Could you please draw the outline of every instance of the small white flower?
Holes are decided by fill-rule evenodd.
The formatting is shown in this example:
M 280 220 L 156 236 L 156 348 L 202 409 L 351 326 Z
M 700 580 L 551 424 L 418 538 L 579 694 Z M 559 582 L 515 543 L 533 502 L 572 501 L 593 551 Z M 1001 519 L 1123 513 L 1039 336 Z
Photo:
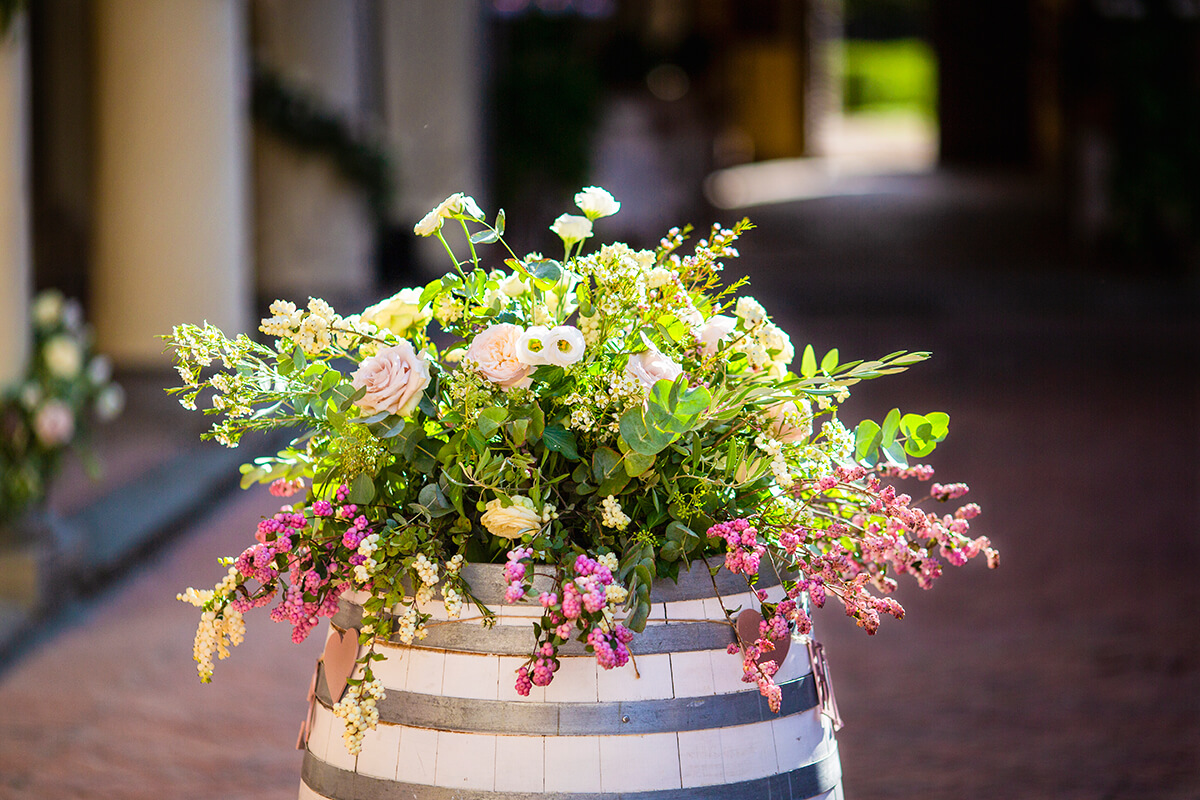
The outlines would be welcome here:
M 47 290 L 37 296 L 32 306 L 32 315 L 34 323 L 40 328 L 47 329 L 55 325 L 59 320 L 63 311 L 64 299 L 60 292 L 53 290 Z
M 559 216 L 551 226 L 550 230 L 560 237 L 568 247 L 576 243 L 580 242 L 593 235 L 593 227 L 590 219 L 576 215 L 563 214 Z
M 125 392 L 119 384 L 109 384 L 100 392 L 95 401 L 95 413 L 100 420 L 106 422 L 115 419 L 124 410 L 125 400 Z
M 619 211 L 621 204 L 609 192 L 602 188 L 593 186 L 585 188 L 575 195 L 575 203 L 584 213 L 588 219 L 592 220 L 613 215 Z
M 96 355 L 89 363 L 87 369 L 89 380 L 95 386 L 100 386 L 109 382 L 112 376 L 112 363 L 105 355 Z
M 515 272 L 501 281 L 499 285 L 500 291 L 510 298 L 516 298 L 529 291 L 529 287 L 521 275 Z
M 451 195 L 425 215 L 414 227 L 414 232 L 418 235 L 425 237 L 431 236 L 441 228 L 444 220 L 455 215 L 462 215 L 475 220 L 483 219 L 484 215 L 474 199 L 460 192 Z
M 764 308 L 758 301 L 751 297 L 746 296 L 738 299 L 735 310 L 735 315 L 740 318 L 746 323 L 747 327 L 752 327 L 762 322 L 766 319 L 766 312 Z

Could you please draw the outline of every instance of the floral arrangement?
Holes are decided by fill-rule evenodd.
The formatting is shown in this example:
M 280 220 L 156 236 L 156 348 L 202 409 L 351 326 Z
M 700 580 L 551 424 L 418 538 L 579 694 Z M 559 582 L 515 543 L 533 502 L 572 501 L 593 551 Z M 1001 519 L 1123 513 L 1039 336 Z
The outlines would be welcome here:
M 636 250 L 619 243 L 588 249 L 595 222 L 620 210 L 616 199 L 593 186 L 574 198 L 582 214 L 563 214 L 550 227 L 564 245 L 562 258 L 515 254 L 504 244 L 505 214 L 489 220 L 471 197 L 453 194 L 415 225 L 415 233 L 440 240 L 453 268 L 444 276 L 344 318 L 317 297 L 303 307 L 277 300 L 260 326 L 270 345 L 203 326 L 179 325 L 168 338 L 184 385 L 170 389 L 190 409 L 209 391 L 207 413 L 219 417 L 207 435 L 232 448 L 245 432 L 290 426 L 299 434 L 283 452 L 243 466 L 243 486 L 267 482 L 273 494 L 299 498 L 257 525 L 256 542 L 226 564 L 228 572 L 215 589 L 179 595 L 203 610 L 193 652 L 203 681 L 244 635 L 243 612 L 272 603 L 271 618 L 288 622 L 300 642 L 348 589 L 365 593 L 361 672 L 337 707 L 352 752 L 373 722 L 381 688 L 371 672 L 376 638 L 422 639 L 435 597 L 455 619 L 472 603 L 486 620 L 495 614 L 475 597 L 461 567 L 468 562 L 502 563 L 509 602 L 534 601 L 542 606 L 535 647 L 514 678 L 519 693 L 553 681 L 559 648 L 568 640 L 582 641 L 605 669 L 625 664 L 648 618 L 652 583 L 676 579 L 681 568 L 742 573 L 751 588 L 767 564 L 783 579 L 787 599 L 773 604 L 758 590 L 763 620 L 756 640 L 741 640 L 745 675 L 778 708 L 771 642 L 810 627 L 802 592 L 819 608 L 832 597 L 868 633 L 904 610 L 890 595 L 902 573 L 928 588 L 947 562 L 958 566 L 982 552 L 993 567 L 998 559 L 986 538 L 968 535 L 979 506 L 953 504 L 948 512 L 923 511 L 892 480 L 931 481 L 933 469 L 917 464 L 947 435 L 948 415 L 890 412 L 880 424 L 867 419 L 848 429 L 837 409 L 858 382 L 902 371 L 929 354 L 903 351 L 867 361 L 842 362 L 836 349 L 819 358 L 806 346 L 796 367 L 792 343 L 756 300 L 721 282 L 723 267 L 750 223 L 714 228 L 685 255 L 686 230 L 671 230 L 655 250 Z M 927 497 L 939 504 L 962 497 L 966 485 L 931 483 Z M 553 575 L 554 589 L 532 594 L 534 567 Z M 500 251 L 490 260 L 480 252 L 487 245 Z
M 68 447 L 86 437 L 91 420 L 109 421 L 121 413 L 125 397 L 120 385 L 112 382 L 112 366 L 107 358 L 94 352 L 91 330 L 84 324 L 81 306 L 55 290 L 42 291 L 32 303 L 33 339 L 31 356 L 23 377 L 0 391 L 0 522 L 11 519 L 44 498 Z

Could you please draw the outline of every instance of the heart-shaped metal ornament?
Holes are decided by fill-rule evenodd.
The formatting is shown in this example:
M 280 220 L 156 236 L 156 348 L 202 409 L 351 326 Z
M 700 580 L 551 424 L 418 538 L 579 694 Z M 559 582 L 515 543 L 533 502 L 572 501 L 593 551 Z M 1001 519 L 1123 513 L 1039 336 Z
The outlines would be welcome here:
M 358 632 L 354 630 L 339 631 L 335 628 L 327 640 L 322 658 L 324 677 L 332 703 L 339 702 L 347 687 L 347 682 L 351 675 L 357 658 L 358 642 Z
M 762 614 L 756 609 L 746 608 L 738 614 L 736 624 L 740 640 L 748 644 L 753 644 L 760 636 L 760 623 L 764 621 Z M 773 640 L 774 649 L 762 653 L 755 661 L 760 664 L 770 661 L 775 661 L 777 667 L 782 667 L 791 646 L 791 637 L 787 636 L 780 640 Z

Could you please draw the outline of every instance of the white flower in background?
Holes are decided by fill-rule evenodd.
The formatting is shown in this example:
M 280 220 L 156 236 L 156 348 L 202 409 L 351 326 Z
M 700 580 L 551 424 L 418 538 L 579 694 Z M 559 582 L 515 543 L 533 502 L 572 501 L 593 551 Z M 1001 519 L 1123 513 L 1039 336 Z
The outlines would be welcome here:
M 63 323 L 67 330 L 74 332 L 78 332 L 82 330 L 83 326 L 83 311 L 82 307 L 78 301 L 72 298 L 65 301 L 62 307 L 61 316 Z
M 100 386 L 109 382 L 112 376 L 112 363 L 105 355 L 95 355 L 88 364 L 87 369 L 89 381 L 95 386 Z
M 422 305 L 420 301 L 422 288 L 405 288 L 390 297 L 368 307 L 360 314 L 360 319 L 403 337 L 414 327 L 423 328 L 434 315 L 429 305 Z
M 648 392 L 658 380 L 674 381 L 682 372 L 682 367 L 671 359 L 656 349 L 651 349 L 630 357 L 626 368 L 627 372 L 641 381 Z
M 550 230 L 560 237 L 567 247 L 591 237 L 593 233 L 593 227 L 590 219 L 576 215 L 563 214 L 559 216 L 551 226 Z
M 758 301 L 751 297 L 747 296 L 743 296 L 738 299 L 735 309 L 735 315 L 740 318 L 745 322 L 747 327 L 752 327 L 765 321 L 766 317 L 766 313 L 764 308 Z
M 414 352 L 412 345 L 405 339 L 398 344 L 381 350 L 374 356 L 363 361 L 351 377 L 351 382 L 355 389 L 366 388 L 366 394 L 354 403 L 367 414 L 371 415 L 383 411 L 402 416 L 410 414 L 416 409 L 430 380 L 429 364 L 424 358 Z
M 78 343 L 74 338 L 64 335 L 57 335 L 45 344 L 44 355 L 47 367 L 54 376 L 64 379 L 72 379 L 78 375 L 83 365 L 83 354 Z
M 728 339 L 736 327 L 738 319 L 725 315 L 715 315 L 700 326 L 695 332 L 696 337 L 701 346 L 701 351 L 707 358 L 716 354 L 719 342 Z
M 518 343 L 524 331 L 519 326 L 509 323 L 501 323 L 492 326 L 475 336 L 464 357 L 474 363 L 476 369 L 484 378 L 505 388 L 526 387 L 532 382 L 528 375 L 534 367 L 520 360 Z
M 512 495 L 513 504 L 506 507 L 499 498 L 487 502 L 486 509 L 480 520 L 482 525 L 493 535 L 507 539 L 519 538 L 522 534 L 536 532 L 543 523 L 543 516 L 531 499 L 520 495 Z
M 34 418 L 34 428 L 37 438 L 44 446 L 53 447 L 64 445 L 70 441 L 74 433 L 74 415 L 70 407 L 61 400 L 50 400 L 39 409 Z
M 123 411 L 125 404 L 125 392 L 119 384 L 110 384 L 103 389 L 95 400 L 94 409 L 97 416 L 101 421 L 106 422 L 113 420 Z
M 31 381 L 22 386 L 19 397 L 22 405 L 28 410 L 32 410 L 41 402 L 42 396 L 41 390 L 37 383 Z
M 474 199 L 460 192 L 454 194 L 447 198 L 434 208 L 414 226 L 414 232 L 418 235 L 425 237 L 431 236 L 441 228 L 444 221 L 454 215 L 462 215 L 475 220 L 481 220 L 485 217 Z
M 48 290 L 40 293 L 35 299 L 31 310 L 33 321 L 38 328 L 45 329 L 51 328 L 59 321 L 63 311 L 64 301 L 62 294 L 54 290 Z
M 587 218 L 592 220 L 613 215 L 619 211 L 621 205 L 609 192 L 602 188 L 593 186 L 585 188 L 575 195 L 575 203 L 584 213 Z

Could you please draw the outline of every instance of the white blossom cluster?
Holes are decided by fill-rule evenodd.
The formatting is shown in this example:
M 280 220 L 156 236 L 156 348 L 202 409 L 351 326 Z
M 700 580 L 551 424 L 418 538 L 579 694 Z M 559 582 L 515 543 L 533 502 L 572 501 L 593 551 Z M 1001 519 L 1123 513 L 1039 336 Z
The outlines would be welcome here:
M 347 751 L 352 755 L 357 755 L 361 750 L 365 732 L 376 727 L 379 719 L 377 704 L 385 695 L 384 687 L 378 678 L 348 688 L 342 700 L 332 707 L 333 714 L 344 721 L 343 737 Z
M 323 299 L 314 297 L 309 299 L 307 311 L 299 309 L 290 301 L 276 300 L 268 307 L 272 316 L 261 320 L 260 330 L 269 336 L 293 342 L 300 347 L 307 356 L 315 356 L 327 350 L 334 344 L 343 349 L 349 349 L 359 344 L 362 338 L 375 332 L 375 326 L 362 321 L 358 315 L 344 318 L 334 312 L 333 308 Z
M 372 533 L 362 539 L 357 548 L 357 553 L 365 558 L 364 562 L 353 567 L 355 580 L 361 584 L 366 584 L 377 569 L 379 564 L 373 557 L 373 553 L 379 548 L 380 537 L 378 533 Z
M 771 470 L 777 484 L 782 488 L 786 489 L 792 486 L 795 482 L 790 470 L 783 452 L 783 443 L 760 433 L 754 440 L 755 447 L 771 457 Z
M 601 521 L 602 525 L 619 530 L 624 530 L 631 521 L 631 518 L 623 512 L 620 503 L 613 495 L 609 495 L 601 501 Z
M 219 659 L 226 659 L 230 654 L 230 647 L 236 646 L 244 640 L 245 624 L 241 613 L 227 605 L 220 611 L 211 610 L 211 603 L 217 596 L 226 597 L 236 588 L 239 577 L 236 567 L 231 567 L 226 575 L 213 590 L 198 590 L 189 587 L 186 591 L 177 595 L 177 599 L 199 608 L 210 606 L 210 610 L 203 610 L 194 640 L 193 655 L 201 682 L 210 683 L 214 666 L 213 657 L 214 651 Z

